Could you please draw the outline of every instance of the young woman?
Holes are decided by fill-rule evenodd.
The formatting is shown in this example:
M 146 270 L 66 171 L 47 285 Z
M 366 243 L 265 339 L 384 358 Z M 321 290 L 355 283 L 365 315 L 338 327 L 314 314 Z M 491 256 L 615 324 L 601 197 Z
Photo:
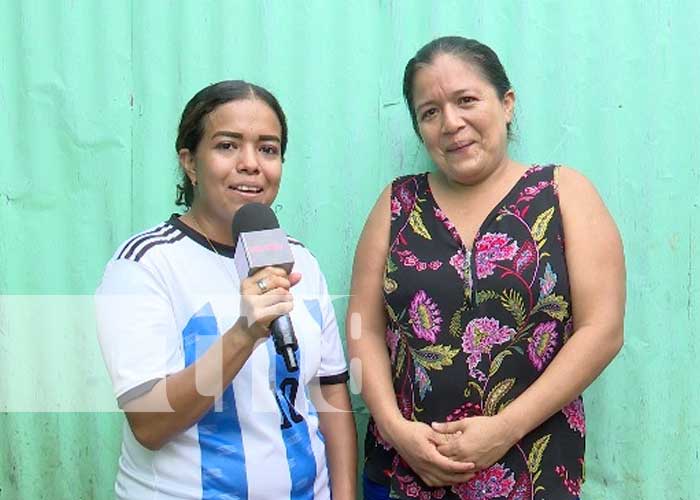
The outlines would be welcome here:
M 238 208 L 252 201 L 270 205 L 278 193 L 287 141 L 287 124 L 277 99 L 264 88 L 242 81 L 224 81 L 204 88 L 185 105 L 175 145 L 184 176 L 176 200 L 188 210 L 151 229 L 137 234 L 120 246 L 108 264 L 97 294 L 98 336 L 118 401 L 127 415 L 116 486 L 117 498 L 326 499 L 355 499 L 356 433 L 346 387 L 347 370 L 335 318 L 323 276 L 314 257 L 299 242 L 290 239 L 295 262 L 292 274 L 271 266 L 240 282 L 234 267 L 231 221 Z M 298 338 L 299 371 L 288 371 L 269 338 L 271 320 L 289 313 Z M 323 406 L 316 408 L 311 398 L 315 392 Z

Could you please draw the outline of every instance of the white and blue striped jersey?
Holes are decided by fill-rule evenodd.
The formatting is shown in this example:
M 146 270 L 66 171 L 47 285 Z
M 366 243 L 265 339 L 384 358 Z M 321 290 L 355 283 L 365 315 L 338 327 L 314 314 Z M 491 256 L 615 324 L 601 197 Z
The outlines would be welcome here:
M 290 315 L 297 336 L 299 371 L 288 373 L 281 356 L 276 354 L 271 338 L 259 345 L 210 411 L 199 422 L 154 452 L 139 445 L 126 421 L 115 489 L 119 499 L 330 499 L 329 477 L 318 416 L 309 396 L 310 383 L 344 383 L 347 379 L 347 369 L 334 312 L 324 278 L 314 257 L 301 245 L 290 239 L 295 262 L 293 271 L 302 273 L 302 280 L 292 288 L 294 308 Z M 120 407 L 148 391 L 157 381 L 190 365 L 239 319 L 240 284 L 233 262 L 233 248 L 213 243 L 218 253 L 213 252 L 205 238 L 173 216 L 165 223 L 137 235 L 122 244 L 108 264 L 95 298 L 99 341 Z

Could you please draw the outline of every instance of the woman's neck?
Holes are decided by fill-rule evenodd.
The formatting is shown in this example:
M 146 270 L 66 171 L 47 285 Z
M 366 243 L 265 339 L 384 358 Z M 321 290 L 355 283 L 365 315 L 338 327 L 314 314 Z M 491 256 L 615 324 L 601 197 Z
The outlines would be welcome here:
M 437 182 L 437 186 L 444 195 L 452 197 L 460 198 L 465 195 L 474 196 L 478 196 L 483 193 L 487 193 L 493 190 L 498 190 L 499 186 L 511 184 L 521 176 L 524 166 L 512 161 L 506 156 L 503 161 L 493 169 L 480 178 L 476 179 L 472 182 L 465 184 L 449 178 L 439 169 L 432 174 Z
M 232 246 L 233 242 L 230 224 L 225 225 L 202 213 L 193 206 L 190 210 L 180 217 L 181 221 L 196 231 L 202 234 L 207 239 L 222 244 Z

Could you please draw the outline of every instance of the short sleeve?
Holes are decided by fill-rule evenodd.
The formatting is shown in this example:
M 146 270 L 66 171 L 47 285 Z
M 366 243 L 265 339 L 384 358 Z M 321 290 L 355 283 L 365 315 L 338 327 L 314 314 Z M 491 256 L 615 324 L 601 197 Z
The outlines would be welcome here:
M 122 259 L 109 262 L 95 297 L 96 315 L 99 343 L 112 383 L 114 392 L 120 407 L 150 390 L 157 381 L 181 369 L 183 365 L 181 341 L 178 337 L 172 305 L 164 285 L 157 275 L 142 263 Z
M 341 340 L 334 310 L 331 299 L 329 295 L 325 278 L 319 269 L 319 306 L 321 310 L 322 323 L 321 344 L 321 363 L 317 374 L 321 384 L 327 384 L 344 383 L 349 379 L 346 361 Z

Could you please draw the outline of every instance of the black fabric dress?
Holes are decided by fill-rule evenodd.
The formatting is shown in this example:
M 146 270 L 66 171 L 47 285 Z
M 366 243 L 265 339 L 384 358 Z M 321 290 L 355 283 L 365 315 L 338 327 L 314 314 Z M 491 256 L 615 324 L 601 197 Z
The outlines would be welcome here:
M 433 199 L 426 173 L 397 178 L 392 185 L 390 250 L 385 270 L 384 293 L 387 322 L 386 339 L 392 363 L 393 381 L 398 405 L 405 418 L 427 423 L 458 420 L 465 417 L 496 414 L 537 379 L 572 333 L 570 290 L 564 253 L 564 240 L 554 166 L 533 166 L 527 170 L 508 194 L 484 220 L 471 247 L 466 249 L 453 225 Z M 390 485 L 392 498 L 503 499 L 569 500 L 578 497 L 583 480 L 585 422 L 582 398 L 578 398 L 526 436 L 499 461 L 467 482 L 450 488 L 428 488 L 382 438 L 371 419 L 365 444 L 366 472 L 373 481 Z

